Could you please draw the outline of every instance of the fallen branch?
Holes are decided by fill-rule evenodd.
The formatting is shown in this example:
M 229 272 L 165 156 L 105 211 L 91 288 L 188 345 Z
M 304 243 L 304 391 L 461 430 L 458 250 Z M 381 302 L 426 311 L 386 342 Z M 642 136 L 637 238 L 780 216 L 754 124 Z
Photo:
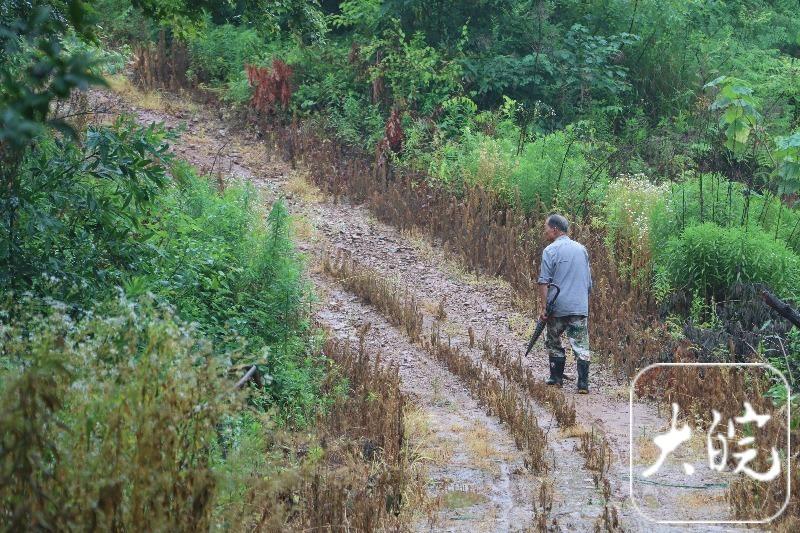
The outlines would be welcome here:
M 252 379 L 254 380 L 257 386 L 261 387 L 261 379 L 256 365 L 253 365 L 243 377 L 238 381 L 234 387 L 235 391 L 239 389 Z
M 782 316 L 789 321 L 796 327 L 800 328 L 800 313 L 789 305 L 779 299 L 771 293 L 766 290 L 762 292 L 762 298 L 765 302 L 768 305 L 774 309 Z

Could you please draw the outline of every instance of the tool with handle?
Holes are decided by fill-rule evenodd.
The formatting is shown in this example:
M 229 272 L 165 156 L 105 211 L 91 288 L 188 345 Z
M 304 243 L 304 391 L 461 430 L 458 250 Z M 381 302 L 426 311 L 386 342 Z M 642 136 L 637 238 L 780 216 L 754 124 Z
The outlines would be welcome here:
M 544 329 L 547 321 L 540 318 L 536 322 L 536 327 L 530 340 L 527 346 L 527 349 L 525 355 L 527 357 L 536 341 L 537 341 Z M 548 286 L 549 287 L 555 287 L 555 293 L 552 299 L 547 303 L 546 310 L 546 315 L 549 319 L 553 311 L 555 302 L 560 292 L 560 287 L 552 283 L 552 279 Z

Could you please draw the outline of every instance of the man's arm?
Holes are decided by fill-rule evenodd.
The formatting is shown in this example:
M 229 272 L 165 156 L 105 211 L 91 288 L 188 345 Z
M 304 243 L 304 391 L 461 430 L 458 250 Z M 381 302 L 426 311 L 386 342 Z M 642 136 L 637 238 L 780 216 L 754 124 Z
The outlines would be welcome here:
M 540 318 L 546 320 L 547 318 L 546 309 L 547 305 L 548 285 L 540 283 L 538 288 L 539 292 L 540 310 Z
M 540 318 L 546 319 L 547 296 L 549 287 L 548 288 L 548 283 L 552 280 L 554 267 L 554 259 L 545 250 L 542 254 L 539 277 L 537 281 L 539 285 L 539 297 L 541 314 Z

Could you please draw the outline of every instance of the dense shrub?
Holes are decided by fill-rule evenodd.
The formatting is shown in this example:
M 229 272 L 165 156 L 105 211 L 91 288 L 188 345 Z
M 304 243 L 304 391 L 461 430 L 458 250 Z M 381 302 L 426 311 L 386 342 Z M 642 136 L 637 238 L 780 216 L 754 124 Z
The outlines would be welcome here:
M 592 152 L 597 149 L 592 143 L 580 139 L 578 133 L 572 128 L 542 136 L 532 142 L 523 143 L 520 151 L 518 128 L 508 121 L 502 121 L 497 135 L 492 136 L 466 129 L 460 141 L 445 144 L 434 157 L 431 170 L 432 175 L 447 182 L 481 183 L 495 189 L 510 201 L 518 196 L 525 210 L 532 212 L 540 205 L 561 210 L 571 216 L 585 214 L 587 205 L 598 203 L 603 196 L 607 180 L 606 173 L 592 164 Z
M 314 406 L 320 401 L 315 384 L 322 378 L 323 368 L 308 344 L 309 324 L 307 314 L 308 290 L 301 278 L 301 264 L 291 240 L 288 214 L 281 201 L 273 205 L 265 225 L 258 208 L 258 195 L 251 185 L 230 186 L 220 195 L 207 180 L 196 175 L 191 167 L 180 162 L 172 168 L 177 183 L 158 199 L 152 217 L 145 226 L 153 233 L 148 245 L 153 260 L 127 275 L 125 287 L 129 294 L 139 294 L 149 290 L 175 305 L 180 317 L 197 323 L 201 331 L 221 347 L 240 352 L 233 362 L 240 364 L 258 364 L 273 381 L 266 386 L 271 403 L 279 405 L 286 419 L 301 425 L 311 421 Z
M 664 201 L 664 186 L 655 186 L 643 175 L 619 177 L 609 184 L 602 206 L 603 211 L 602 224 L 605 231 L 605 241 L 610 259 L 614 261 L 619 272 L 636 283 L 649 283 L 652 270 L 652 252 L 650 235 L 653 213 Z
M 300 277 L 301 264 L 292 247 L 286 208 L 278 201 L 264 224 L 259 208 L 257 195 L 253 187 L 233 185 L 220 194 L 186 164 L 173 161 L 165 131 L 160 126 L 139 127 L 129 119 L 120 119 L 110 126 L 89 127 L 82 144 L 66 142 L 54 137 L 41 137 L 22 164 L 18 178 L 20 204 L 15 228 L 18 238 L 17 250 L 0 269 L 0 282 L 16 296 L 24 292 L 65 302 L 76 316 L 92 312 L 98 303 L 114 297 L 119 286 L 131 297 L 151 293 L 174 306 L 180 318 L 196 323 L 199 330 L 216 344 L 216 350 L 236 353 L 228 364 L 259 364 L 268 379 L 263 400 L 268 405 L 280 406 L 284 421 L 302 425 L 309 423 L 319 402 L 317 386 L 324 370 L 309 341 L 310 330 L 307 315 L 308 291 Z M 1 233 L 0 248 L 8 248 L 9 236 Z
M 791 209 L 774 195 L 769 193 L 760 193 L 734 181 L 726 179 L 718 174 L 700 174 L 691 177 L 680 183 L 671 184 L 664 187 L 663 202 L 657 206 L 652 217 L 652 243 L 654 250 L 662 249 L 668 239 L 680 233 L 684 228 L 705 222 L 712 222 L 721 226 L 746 226 L 755 230 L 761 230 L 781 239 L 796 252 L 800 250 L 800 216 L 795 209 Z
M 166 182 L 166 166 L 172 158 L 167 150 L 167 135 L 160 126 L 139 127 L 129 119 L 120 119 L 110 126 L 92 126 L 86 132 L 81 145 L 51 136 L 40 136 L 34 148 L 28 152 L 19 169 L 16 181 L 17 214 L 12 234 L 5 226 L 0 229 L 0 249 L 8 254 L 0 254 L 0 281 L 8 290 L 29 290 L 77 305 L 90 302 L 122 281 L 122 273 L 146 262 L 150 255 L 144 243 L 150 234 L 142 228 L 148 206 Z
M 194 72 L 198 80 L 204 82 L 226 82 L 238 79 L 244 68 L 244 63 L 256 61 L 261 51 L 262 39 L 256 31 L 226 24 L 219 26 L 211 25 L 199 31 L 189 39 L 189 50 Z
M 725 298 L 727 289 L 737 282 L 765 284 L 784 297 L 797 298 L 800 285 L 800 257 L 770 235 L 760 230 L 735 227 L 723 227 L 709 222 L 687 228 L 682 234 L 669 240 L 657 263 L 658 274 L 662 283 L 666 282 L 675 290 L 683 290 L 720 301 Z
M 0 320 L 0 477 L 0 521 L 11 530 L 47 529 L 64 531 L 98 529 L 207 530 L 211 518 L 216 481 L 212 473 L 209 450 L 215 447 L 217 425 L 231 406 L 231 392 L 209 343 L 198 342 L 194 328 L 175 320 L 170 311 L 146 301 L 138 304 L 122 299 L 98 308 L 96 313 L 76 322 L 55 302 L 43 315 L 31 313 L 27 303 L 14 311 L 20 321 Z
M 377 106 L 370 103 L 363 98 L 351 93 L 344 96 L 340 106 L 330 108 L 328 120 L 329 124 L 333 129 L 336 136 L 347 143 L 355 146 L 359 146 L 370 152 L 383 136 L 384 120 Z

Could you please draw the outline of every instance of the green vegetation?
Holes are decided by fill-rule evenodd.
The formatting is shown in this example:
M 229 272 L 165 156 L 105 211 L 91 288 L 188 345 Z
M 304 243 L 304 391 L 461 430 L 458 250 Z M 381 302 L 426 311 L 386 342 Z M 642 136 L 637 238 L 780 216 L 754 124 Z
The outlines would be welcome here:
M 343 141 L 371 151 L 380 138 L 390 108 L 401 110 L 406 141 L 397 163 L 425 172 L 429 178 L 458 190 L 464 183 L 489 185 L 510 202 L 518 199 L 527 211 L 558 209 L 579 220 L 592 218 L 609 231 L 609 252 L 617 256 L 615 231 L 626 231 L 608 185 L 629 174 L 647 175 L 659 191 L 646 217 L 638 216 L 639 236 L 648 235 L 652 248 L 640 251 L 635 280 L 649 284 L 667 242 L 695 224 L 714 223 L 722 227 L 757 227 L 797 252 L 796 214 L 787 195 L 798 189 L 798 134 L 790 135 L 800 120 L 796 91 L 798 68 L 794 61 L 800 29 L 792 19 L 791 4 L 734 3 L 730 5 L 676 2 L 636 2 L 635 8 L 615 1 L 589 3 L 495 1 L 479 8 L 454 2 L 410 3 L 352 0 L 334 5 L 322 3 L 319 11 L 329 14 L 330 29 L 325 42 L 298 45 L 288 27 L 280 39 L 265 34 L 262 64 L 280 56 L 295 68 L 293 113 L 317 119 Z M 762 272 L 746 272 L 742 279 L 768 283 Z M 701 294 L 719 294 L 718 287 L 702 287 Z M 682 291 L 686 285 L 677 281 L 667 290 Z M 242 68 L 231 61 L 231 71 Z
M 293 464 L 265 458 L 254 471 L 240 454 L 268 450 L 277 427 L 307 430 L 347 389 L 328 383 L 328 361 L 321 353 L 321 338 L 309 322 L 310 293 L 301 278 L 302 260 L 294 251 L 288 214 L 281 200 L 273 204 L 266 217 L 256 190 L 250 185 L 234 184 L 221 191 L 170 151 L 175 135 L 156 123 L 143 128 L 124 115 L 108 124 L 88 123 L 85 97 L 75 90 L 102 83 L 103 65 L 114 71 L 116 55 L 96 53 L 98 45 L 77 34 L 79 17 L 69 22 L 59 7 L 3 12 L 0 114 L 0 365 L 0 460 L 2 523 L 12 529 L 139 529 L 142 524 L 158 530 L 203 529 L 215 523 L 251 520 L 243 511 L 251 475 L 264 477 L 271 469 L 292 472 Z M 248 395 L 232 392 L 233 381 L 257 364 L 261 385 L 249 387 Z M 240 516 L 227 516 L 225 508 L 233 497 Z
M 261 221 L 255 190 L 247 186 L 231 186 L 220 195 L 188 166 L 169 155 L 166 132 L 155 126 L 144 128 L 122 118 L 111 126 L 91 126 L 80 144 L 59 142 L 42 136 L 20 166 L 18 209 L 15 225 L 19 243 L 4 272 L 5 287 L 17 294 L 28 292 L 69 304 L 79 316 L 91 311 L 97 303 L 114 297 L 118 286 L 131 298 L 150 293 L 175 306 L 181 319 L 195 323 L 204 336 L 215 342 L 221 352 L 232 351 L 234 364 L 258 363 L 273 381 L 267 390 L 269 401 L 285 407 L 284 415 L 303 425 L 317 400 L 313 385 L 318 364 L 306 354 L 308 324 L 305 312 L 308 295 L 300 279 L 300 264 L 290 241 L 288 216 L 280 201 L 273 206 L 265 226 Z
M 347 0 L 279 4 L 268 11 L 268 26 L 256 21 L 258 3 L 209 10 L 209 18 L 182 24 L 156 16 L 149 32 L 164 26 L 175 36 L 188 35 L 189 61 L 199 79 L 233 105 L 246 105 L 254 93 L 244 72 L 244 61 L 270 71 L 276 59 L 290 66 L 282 71 L 292 96 L 274 115 L 279 121 L 302 120 L 373 158 L 395 113 L 400 119 L 389 157 L 396 168 L 408 170 L 455 195 L 476 184 L 534 216 L 554 209 L 573 220 L 603 233 L 609 257 L 623 279 L 655 296 L 665 315 L 677 313 L 689 324 L 698 309 L 724 310 L 731 317 L 743 302 L 736 296 L 737 287 L 769 288 L 792 300 L 797 299 L 795 266 L 800 260 L 800 217 L 795 206 L 800 185 L 800 33 L 793 1 L 692 2 L 532 0 L 495 0 L 477 3 L 449 1 Z M 255 100 L 278 101 L 275 84 L 255 95 Z M 707 320 L 708 327 L 725 328 L 721 320 Z M 218 51 L 221 34 L 232 44 Z M 273 104 L 253 103 L 273 114 Z M 214 76 L 200 74 L 206 64 Z
M 796 1 L 576 0 L 321 0 L 243 1 L 175 0 L 25 1 L 0 3 L 0 385 L 3 485 L 0 500 L 19 526 L 70 529 L 137 524 L 144 512 L 162 529 L 226 522 L 208 503 L 216 493 L 222 507 L 234 509 L 242 501 L 246 450 L 268 449 L 272 426 L 304 430 L 337 401 L 339 385 L 326 384 L 329 362 L 320 355 L 321 338 L 308 321 L 310 293 L 302 281 L 302 261 L 293 248 L 285 205 L 276 201 L 265 220 L 256 190 L 240 183 L 219 191 L 169 150 L 175 135 L 156 125 L 143 128 L 125 116 L 109 124 L 88 123 L 80 89 L 103 84 L 102 73 L 121 72 L 144 47 L 187 51 L 189 82 L 242 109 L 255 97 L 263 119 L 307 121 L 365 155 L 380 150 L 390 116 L 400 116 L 389 158 L 396 168 L 417 173 L 431 185 L 458 196 L 469 186 L 481 186 L 532 217 L 553 209 L 602 233 L 611 261 L 623 279 L 652 292 L 668 313 L 699 323 L 706 311 L 742 305 L 733 292 L 740 285 L 765 286 L 797 304 L 800 276 L 800 29 Z M 264 380 L 244 400 L 229 393 L 229 379 L 256 363 Z M 152 499 L 166 486 L 174 487 L 175 498 L 161 508 L 135 499 L 130 491 L 152 473 Z M 772 361 L 796 370 L 800 342 L 774 330 L 787 355 Z M 253 72 L 270 85 L 253 92 Z M 723 319 L 713 318 L 703 324 L 724 329 Z
M 210 450 L 216 448 L 217 426 L 223 415 L 231 411 L 233 398 L 221 376 L 220 360 L 194 327 L 175 321 L 170 312 L 143 299 L 137 304 L 120 298 L 99 306 L 92 315 L 77 321 L 70 316 L 68 308 L 54 304 L 42 313 L 30 312 L 37 302 L 25 299 L 12 311 L 19 319 L 3 324 L 0 427 L 3 431 L 2 474 L 7 481 L 0 489 L 4 526 L 16 531 L 36 526 L 61 530 L 112 529 L 115 524 L 150 524 L 154 529 L 207 528 L 211 518 L 208 502 L 216 484 Z
M 663 250 L 661 264 L 664 277 L 671 287 L 680 287 L 693 293 L 697 290 L 709 298 L 716 297 L 717 301 L 724 298 L 726 290 L 737 282 L 759 282 L 767 284 L 781 296 L 796 299 L 800 280 L 800 258 L 780 241 L 773 241 L 770 236 L 759 230 L 747 230 L 737 227 L 721 227 L 710 222 L 689 227 L 677 237 L 670 238 Z
M 195 78 L 221 90 L 223 97 L 240 104 L 250 99 L 244 63 L 269 66 L 278 58 L 292 67 L 292 97 L 288 114 L 314 121 L 344 142 L 371 153 L 382 138 L 390 110 L 400 110 L 405 142 L 395 164 L 422 172 L 457 193 L 465 183 L 489 186 L 511 203 L 518 201 L 530 213 L 554 208 L 606 228 L 611 256 L 619 256 L 619 232 L 648 237 L 649 250 L 637 245 L 639 262 L 617 261 L 639 283 L 652 284 L 667 243 L 694 225 L 713 223 L 722 228 L 755 227 L 796 253 L 800 236 L 791 197 L 800 183 L 800 142 L 796 130 L 800 121 L 797 56 L 799 31 L 791 2 L 688 3 L 684 2 L 570 2 L 495 0 L 479 7 L 458 2 L 350 1 L 282 4 L 283 11 L 269 10 L 270 27 L 255 22 L 256 5 L 212 10 L 207 18 L 180 25 L 157 15 L 157 24 L 166 24 L 177 35 L 186 34 Z M 624 229 L 633 219 L 616 204 L 627 175 L 642 175 L 658 189 L 646 216 L 635 215 L 640 230 Z M 660 289 L 680 293 L 687 285 L 678 281 L 666 288 L 660 275 Z M 768 283 L 762 272 L 746 272 L 741 279 Z M 701 287 L 700 294 L 721 294 L 716 286 Z

